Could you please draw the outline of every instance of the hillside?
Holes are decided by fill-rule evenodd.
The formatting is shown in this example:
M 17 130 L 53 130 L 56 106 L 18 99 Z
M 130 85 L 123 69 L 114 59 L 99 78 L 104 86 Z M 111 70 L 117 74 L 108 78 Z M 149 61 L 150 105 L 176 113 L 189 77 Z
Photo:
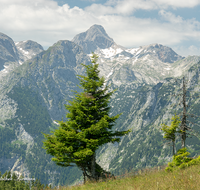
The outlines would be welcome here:
M 81 90 L 77 87 L 78 81 L 76 75 L 85 73 L 80 63 L 90 64 L 89 56 L 92 50 L 99 55 L 99 64 L 100 74 L 106 78 L 106 82 L 110 85 L 110 90 L 117 89 L 110 101 L 112 115 L 123 113 L 117 121 L 114 130 L 133 130 L 130 134 L 122 138 L 120 144 L 108 144 L 100 148 L 97 153 L 97 162 L 105 169 L 119 175 L 126 170 L 157 166 L 166 163 L 171 157 L 172 152 L 169 147 L 163 145 L 163 140 L 160 128 L 161 123 L 168 123 L 175 111 L 181 114 L 180 96 L 172 96 L 181 92 L 182 77 L 186 76 L 188 82 L 187 87 L 191 97 L 187 100 L 189 112 L 200 116 L 198 107 L 200 102 L 199 93 L 200 86 L 199 82 L 200 56 L 181 57 L 170 48 L 159 44 L 155 44 L 129 49 L 116 44 L 113 39 L 108 36 L 102 26 L 94 25 L 87 31 L 74 37 L 73 41 L 61 40 L 45 50 L 36 42 L 28 41 L 16 43 L 8 36 L 1 34 L 0 39 L 0 62 L 1 66 L 0 77 L 0 111 L 1 115 L 0 122 L 0 144 L 1 148 L 0 157 L 0 171 L 3 173 L 10 168 L 14 171 L 41 179 L 42 183 L 63 184 L 70 184 L 80 181 L 81 173 L 75 168 L 62 168 L 55 165 L 42 147 L 43 136 L 41 132 L 48 133 L 58 127 L 55 121 L 65 119 L 66 110 L 64 106 L 73 96 L 72 90 Z M 192 155 L 200 154 L 200 143 L 198 137 L 187 138 L 186 143 Z M 190 120 L 198 124 L 199 119 L 195 118 Z M 194 125 L 195 130 L 199 128 Z
M 62 187 L 63 190 L 69 190 L 67 189 L 76 190 L 100 190 L 104 189 L 109 190 L 120 190 L 122 189 L 127 190 L 131 189 L 132 190 L 138 190 L 136 189 L 144 190 L 167 189 L 171 190 L 172 189 L 180 189 L 187 190 L 189 189 L 198 190 L 200 185 L 200 177 L 199 173 L 200 167 L 199 165 L 179 171 L 167 173 L 166 171 L 162 170 L 157 171 L 157 168 L 151 169 L 146 169 L 142 171 L 139 175 L 135 175 L 132 173 L 128 173 L 120 177 L 119 177 L 115 180 L 111 179 L 105 182 L 93 183 L 89 183 L 85 185 L 82 185 L 70 188 L 66 188 Z

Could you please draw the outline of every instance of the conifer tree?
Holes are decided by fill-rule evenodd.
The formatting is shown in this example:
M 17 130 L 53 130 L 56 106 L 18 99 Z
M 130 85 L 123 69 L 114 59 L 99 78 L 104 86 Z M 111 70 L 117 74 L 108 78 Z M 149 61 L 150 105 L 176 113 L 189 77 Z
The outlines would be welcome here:
M 52 160 L 56 162 L 58 165 L 67 167 L 75 165 L 82 170 L 84 178 L 84 183 L 86 177 L 90 180 L 98 181 L 100 177 L 105 177 L 107 172 L 102 169 L 96 162 L 96 151 L 100 146 L 110 142 L 114 143 L 120 141 L 120 137 L 128 133 L 130 131 L 115 131 L 113 132 L 112 128 L 114 125 L 116 120 L 120 115 L 113 116 L 109 116 L 110 107 L 109 102 L 110 98 L 114 91 L 108 93 L 108 86 L 105 86 L 105 80 L 103 77 L 99 77 L 99 73 L 97 61 L 98 58 L 96 54 L 93 54 L 92 59 L 92 64 L 88 65 L 83 65 L 86 69 L 86 76 L 78 75 L 80 82 L 80 88 L 82 88 L 82 93 L 75 92 L 75 97 L 73 100 L 69 101 L 69 105 L 65 105 L 65 106 L 69 113 L 68 112 L 66 116 L 68 121 L 58 121 L 60 125 L 58 129 L 54 131 L 52 135 L 45 134 L 44 148 L 46 149 L 47 153 L 53 156 Z
M 172 120 L 171 125 L 169 126 L 165 125 L 167 124 L 162 124 L 162 128 L 161 129 L 164 133 L 164 138 L 167 140 L 172 142 L 173 151 L 173 155 L 175 155 L 175 147 L 176 133 L 179 132 L 179 133 L 181 132 L 176 130 L 179 128 L 179 124 L 181 123 L 180 119 L 175 113 L 175 117 L 174 115 L 171 120 Z

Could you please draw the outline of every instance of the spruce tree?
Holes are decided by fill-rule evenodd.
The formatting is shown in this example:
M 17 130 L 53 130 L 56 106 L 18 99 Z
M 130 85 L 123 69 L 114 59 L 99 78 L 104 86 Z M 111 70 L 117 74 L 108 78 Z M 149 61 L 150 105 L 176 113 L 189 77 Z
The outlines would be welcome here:
M 162 124 L 162 128 L 161 129 L 164 133 L 163 139 L 164 137 L 167 140 L 172 142 L 173 151 L 173 155 L 175 155 L 176 149 L 175 143 L 176 137 L 176 133 L 180 133 L 180 130 L 178 130 L 180 122 L 180 118 L 175 114 L 175 116 L 173 116 L 171 120 L 172 120 L 171 125 L 169 126 L 165 125 L 167 124 Z
M 92 64 L 88 65 L 81 64 L 86 68 L 86 76 L 78 75 L 82 92 L 75 92 L 75 97 L 65 106 L 68 111 L 66 115 L 68 121 L 58 121 L 59 125 L 60 125 L 58 129 L 54 131 L 52 135 L 45 134 L 44 148 L 46 149 L 47 153 L 53 156 L 52 160 L 56 162 L 58 165 L 67 167 L 75 165 L 82 170 L 84 178 L 84 183 L 86 177 L 90 180 L 98 180 L 102 177 L 106 176 L 107 172 L 102 169 L 101 166 L 96 163 L 96 151 L 101 145 L 112 142 L 112 143 L 120 141 L 120 137 L 128 133 L 130 131 L 113 131 L 112 128 L 114 126 L 116 119 L 121 115 L 109 116 L 110 107 L 109 105 L 109 101 L 114 91 L 108 93 L 108 86 L 105 86 L 105 81 L 104 77 L 100 77 L 98 67 L 97 60 L 98 58 L 96 54 L 93 54 L 92 58 Z

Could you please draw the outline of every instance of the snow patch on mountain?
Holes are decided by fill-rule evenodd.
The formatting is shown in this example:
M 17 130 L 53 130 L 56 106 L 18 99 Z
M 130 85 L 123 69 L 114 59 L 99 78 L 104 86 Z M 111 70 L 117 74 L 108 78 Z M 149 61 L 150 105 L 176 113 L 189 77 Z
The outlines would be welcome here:
M 9 67 L 10 66 L 5 66 L 4 64 L 4 69 L 0 72 L 4 73 L 8 73 Z
M 150 54 L 146 55 L 143 59 L 144 61 L 149 59 L 149 55 Z
M 29 40 L 25 40 L 27 41 L 15 42 L 15 46 L 16 46 L 18 51 L 20 64 L 21 66 L 23 63 L 23 62 L 27 61 L 27 60 L 32 58 L 36 55 L 43 51 L 43 47 L 41 45 L 36 42 Z
M 141 53 L 143 49 L 139 49 L 136 53 L 135 56 L 137 56 Z
M 29 52 L 24 50 L 21 48 L 19 48 L 23 53 L 24 54 L 26 55 L 30 53 Z
M 138 58 L 136 58 L 132 61 L 132 65 L 133 65 L 137 62 Z
M 100 50 L 104 58 L 110 58 L 122 52 L 124 50 L 120 48 L 115 49 L 112 47 L 109 48 L 103 49 Z
M 113 73 L 113 68 L 112 68 L 110 73 L 106 76 L 107 80 Z
M 131 48 L 133 49 L 129 49 L 125 50 L 125 51 L 134 55 L 139 49 L 140 48 Z
M 24 63 L 20 61 L 19 60 L 19 64 L 22 65 Z

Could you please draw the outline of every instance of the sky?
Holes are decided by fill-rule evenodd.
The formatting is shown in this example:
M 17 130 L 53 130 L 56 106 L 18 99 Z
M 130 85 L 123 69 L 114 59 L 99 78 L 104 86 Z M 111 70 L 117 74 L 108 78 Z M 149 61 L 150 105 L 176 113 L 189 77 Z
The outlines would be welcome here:
M 133 48 L 154 43 L 158 43 L 170 47 L 180 55 L 184 56 L 193 55 L 200 55 L 200 0 L 33 0 L 0 0 L 0 31 L 12 38 L 15 42 L 19 41 L 30 40 L 36 41 L 46 49 L 51 46 L 59 40 L 72 40 L 74 36 L 89 29 L 92 25 L 97 24 L 102 25 L 110 37 L 119 45 L 129 48 Z

